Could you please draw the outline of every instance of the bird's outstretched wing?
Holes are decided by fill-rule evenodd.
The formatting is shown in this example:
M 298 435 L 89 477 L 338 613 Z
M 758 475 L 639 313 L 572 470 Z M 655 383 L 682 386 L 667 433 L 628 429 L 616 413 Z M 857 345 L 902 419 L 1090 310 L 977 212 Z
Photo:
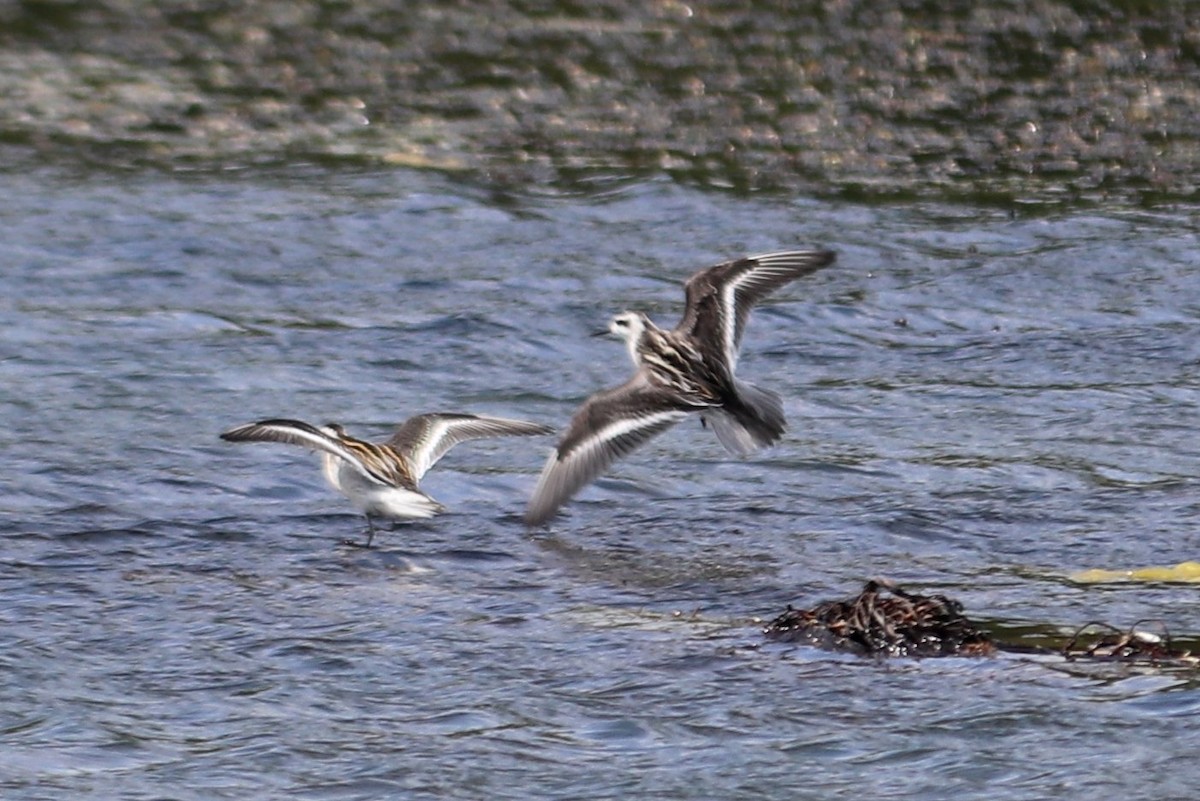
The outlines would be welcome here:
M 387 473 L 385 465 L 378 465 L 372 444 L 335 434 L 302 421 L 287 419 L 268 419 L 233 428 L 221 434 L 221 439 L 233 442 L 275 442 L 303 446 L 335 455 L 354 467 L 368 479 L 386 486 L 395 486 L 396 480 Z
M 388 442 L 409 461 L 414 479 L 418 480 L 454 446 L 465 441 L 495 437 L 520 435 L 527 436 L 553 433 L 553 429 L 543 425 L 512 419 L 465 414 L 443 413 L 429 413 L 412 417 L 402 425 Z
M 562 439 L 547 461 L 527 508 L 525 522 L 531 526 L 540 525 L 550 519 L 562 504 L 611 465 L 614 460 L 625 455 L 696 410 L 682 405 L 677 397 L 651 385 L 641 371 L 621 386 L 596 393 L 583 404 L 572 419 Z
M 750 312 L 754 305 L 779 288 L 798 278 L 812 273 L 835 262 L 836 254 L 832 251 L 818 250 L 814 251 L 789 251 L 751 256 L 727 262 L 702 270 L 691 277 L 685 285 L 686 305 L 684 316 L 676 330 L 689 335 L 700 343 L 720 343 L 720 355 L 732 374 L 736 366 L 741 341 Z

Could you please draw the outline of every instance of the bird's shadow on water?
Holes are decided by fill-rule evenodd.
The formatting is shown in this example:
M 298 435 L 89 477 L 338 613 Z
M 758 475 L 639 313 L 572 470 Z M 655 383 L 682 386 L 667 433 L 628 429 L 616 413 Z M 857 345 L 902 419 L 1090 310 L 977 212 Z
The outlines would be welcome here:
M 146 552 L 157 560 L 186 563 L 202 560 L 226 561 L 230 560 L 263 566 L 283 558 L 300 563 L 310 559 L 322 564 L 374 562 L 393 566 L 402 560 L 420 555 L 392 547 L 387 541 L 398 534 L 426 536 L 431 527 L 422 523 L 405 525 L 405 529 L 381 526 L 373 544 L 365 548 L 367 529 L 360 516 L 346 514 L 297 515 L 261 520 L 235 516 L 224 516 L 193 521 L 150 520 L 119 528 L 79 529 L 54 535 L 63 542 L 135 540 L 154 544 L 153 550 Z
M 378 569 L 416 573 L 434 572 L 451 565 L 465 566 L 471 570 L 510 563 L 520 557 L 510 549 L 495 546 L 497 542 L 489 528 L 498 521 L 490 520 L 484 525 L 476 525 L 472 517 L 448 513 L 431 520 L 405 520 L 376 522 L 376 533 L 370 546 L 366 546 L 365 525 L 359 538 L 344 536 L 355 529 L 347 520 L 362 520 L 350 515 L 305 516 L 297 519 L 298 525 L 308 528 L 310 533 L 301 535 L 306 546 L 318 542 L 305 557 L 327 564 L 331 561 L 354 570 Z M 315 525 L 322 533 L 311 533 Z
M 345 545 L 342 534 L 357 531 L 362 519 L 347 514 L 295 516 L 263 521 L 232 517 L 222 517 L 192 522 L 155 521 L 117 531 L 79 531 L 60 536 L 55 547 L 28 561 L 53 566 L 85 565 L 114 567 L 121 581 L 138 586 L 182 586 L 198 581 L 217 583 L 253 592 L 277 592 L 304 585 L 357 586 L 367 576 L 419 575 L 434 572 L 427 554 L 381 544 L 370 549 Z
M 737 544 L 739 538 L 723 530 L 713 530 L 710 537 L 698 528 L 663 518 L 662 514 L 648 515 L 621 511 L 604 515 L 602 525 L 589 525 L 559 518 L 546 527 L 526 531 L 525 538 L 541 555 L 530 558 L 548 559 L 552 567 L 568 575 L 572 585 L 588 585 L 601 595 L 606 592 L 631 593 L 645 603 L 679 603 L 712 604 L 717 598 L 723 604 L 734 596 L 755 595 L 779 570 L 769 553 Z

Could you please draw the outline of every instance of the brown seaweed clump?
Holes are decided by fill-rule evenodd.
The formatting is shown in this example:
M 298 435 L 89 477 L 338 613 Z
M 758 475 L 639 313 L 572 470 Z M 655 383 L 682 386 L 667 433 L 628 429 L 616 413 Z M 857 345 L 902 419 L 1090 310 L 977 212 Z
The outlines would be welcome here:
M 996 649 L 991 639 L 963 615 L 961 603 L 942 595 L 923 595 L 907 592 L 885 581 L 871 580 L 857 596 L 846 600 L 825 602 L 811 609 L 796 609 L 789 605 L 786 611 L 767 625 L 763 632 L 768 639 L 784 642 L 807 641 L 822 647 L 874 656 L 971 656 L 990 655 Z
M 1194 655 L 1190 651 L 1173 647 L 1169 633 L 1163 625 L 1161 635 L 1138 628 L 1147 621 L 1139 621 L 1126 632 L 1103 622 L 1091 622 L 1078 629 L 1062 649 L 1063 656 L 1069 661 L 1081 660 L 1123 662 L 1163 666 L 1200 667 L 1200 656 Z M 1104 632 L 1088 644 L 1084 644 L 1084 633 L 1097 629 Z

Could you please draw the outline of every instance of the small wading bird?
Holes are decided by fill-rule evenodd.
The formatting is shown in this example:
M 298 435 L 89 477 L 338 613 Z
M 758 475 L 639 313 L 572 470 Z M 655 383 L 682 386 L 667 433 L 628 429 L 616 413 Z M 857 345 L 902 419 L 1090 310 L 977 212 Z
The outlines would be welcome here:
M 370 546 L 376 531 L 371 517 L 400 518 L 428 518 L 443 511 L 444 507 L 419 489 L 418 483 L 430 467 L 455 445 L 468 440 L 514 435 L 538 435 L 552 433 L 552 428 L 523 421 L 465 414 L 432 413 L 415 416 L 403 423 L 389 440 L 378 445 L 348 436 L 341 425 L 331 423 L 317 427 L 301 421 L 286 419 L 268 419 L 234 428 L 221 434 L 222 439 L 233 442 L 276 442 L 304 446 L 322 452 L 324 474 L 329 484 L 348 498 L 367 519 L 369 532 L 365 548 Z
M 723 263 L 696 273 L 685 284 L 686 308 L 681 322 L 672 330 L 659 329 L 645 314 L 625 311 L 612 319 L 607 332 L 624 339 L 637 370 L 623 385 L 593 394 L 576 413 L 546 464 L 526 510 L 525 522 L 532 527 L 546 523 L 564 502 L 609 467 L 611 463 L 692 413 L 700 413 L 702 425 L 711 425 L 720 442 L 730 453 L 744 457 L 779 440 L 786 427 L 779 395 L 738 380 L 735 376 L 739 347 L 752 307 L 776 289 L 835 262 L 833 251 L 790 251 L 747 257 Z

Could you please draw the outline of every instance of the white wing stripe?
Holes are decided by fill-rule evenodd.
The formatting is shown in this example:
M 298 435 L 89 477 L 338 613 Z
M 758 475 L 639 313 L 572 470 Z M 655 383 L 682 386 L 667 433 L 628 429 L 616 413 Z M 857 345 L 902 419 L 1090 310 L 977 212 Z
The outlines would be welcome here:
M 231 430 L 228 434 L 238 433 L 265 442 L 279 442 L 310 447 L 332 455 L 341 459 L 371 481 L 386 486 L 393 485 L 385 477 L 371 470 L 357 453 L 343 445 L 337 438 L 335 432 L 323 426 L 315 429 L 319 434 L 304 428 L 275 424 L 269 425 L 251 424 Z M 282 440 L 268 438 L 261 435 L 269 432 L 286 437 Z
M 419 479 L 451 449 L 461 443 L 475 440 L 508 436 L 543 434 L 552 433 L 552 429 L 524 421 L 482 416 L 445 416 L 434 414 L 420 417 L 423 427 L 416 432 L 415 440 L 409 441 L 406 436 L 399 442 L 392 442 L 408 455 L 415 479 Z M 410 433 L 404 430 L 403 435 Z
M 445 419 L 435 418 L 433 423 L 424 433 L 419 441 L 415 443 L 410 453 L 414 478 L 420 480 L 432 465 L 434 461 L 433 455 L 438 451 L 438 447 L 447 435 L 450 428 L 449 424 Z
M 658 424 L 681 419 L 689 414 L 680 410 L 668 410 L 655 413 L 633 417 L 618 418 L 578 443 L 568 454 L 559 454 L 559 463 L 579 459 L 586 453 L 602 447 L 609 442 L 642 429 L 652 427 Z

